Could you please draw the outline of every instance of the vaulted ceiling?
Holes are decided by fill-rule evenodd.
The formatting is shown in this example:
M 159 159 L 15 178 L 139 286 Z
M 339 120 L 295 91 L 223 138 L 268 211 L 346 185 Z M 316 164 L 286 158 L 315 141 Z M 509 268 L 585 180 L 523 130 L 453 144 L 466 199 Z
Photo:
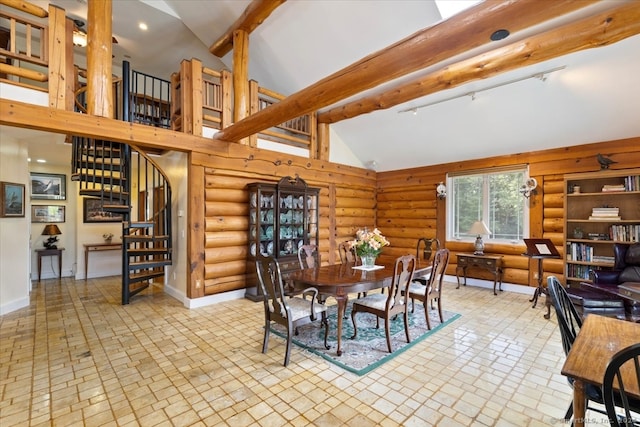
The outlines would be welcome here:
M 456 26 L 445 26 L 433 0 L 289 0 L 282 3 L 249 35 L 249 77 L 263 86 L 291 97 L 291 104 L 280 112 L 317 107 L 332 123 L 332 153 L 339 153 L 351 163 L 383 171 L 575 145 L 640 135 L 640 85 L 636 82 L 640 71 L 640 35 L 624 36 L 620 41 L 601 41 L 620 26 L 633 27 L 632 34 L 639 34 L 638 24 L 623 23 L 625 16 L 640 22 L 637 5 L 603 25 L 596 36 L 557 30 L 568 24 L 635 2 L 578 0 L 576 11 L 549 11 L 549 3 L 540 8 L 540 0 L 521 0 L 506 2 L 490 0 L 469 10 L 450 19 Z M 248 0 L 130 0 L 113 2 L 113 31 L 119 43 L 114 46 L 115 61 L 129 60 L 133 68 L 165 78 L 178 69 L 180 59 L 196 57 L 212 68 L 233 70 L 232 52 L 218 59 L 208 51 L 252 3 Z M 400 94 L 428 83 L 401 86 L 417 79 L 426 79 L 434 90 L 396 105 Z M 83 0 L 54 0 L 71 17 L 85 19 L 86 5 Z M 507 39 L 475 46 L 469 42 L 503 27 L 512 33 Z M 367 102 L 383 108 L 338 121 L 339 113 L 358 111 Z M 425 36 L 412 45 L 387 51 L 388 47 L 417 33 Z M 585 40 L 582 47 L 595 47 L 563 55 L 563 47 L 581 37 Z M 509 15 L 507 7 L 524 7 L 533 4 L 529 14 Z M 538 60 L 539 52 L 548 51 L 555 48 L 554 55 Z M 266 112 L 261 123 L 282 118 Z M 149 26 L 145 33 L 137 28 L 141 20 Z M 497 49 L 503 49 L 496 58 L 489 55 Z M 351 101 L 358 101 L 354 105 L 335 110 Z M 419 48 L 430 43 L 429 51 Z M 360 68 L 350 67 L 360 61 Z

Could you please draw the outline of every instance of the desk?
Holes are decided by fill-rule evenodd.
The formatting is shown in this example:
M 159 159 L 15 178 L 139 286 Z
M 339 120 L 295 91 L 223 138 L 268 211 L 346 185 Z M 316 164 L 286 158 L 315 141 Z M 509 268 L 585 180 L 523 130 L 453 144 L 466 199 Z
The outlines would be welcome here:
M 549 299 L 549 295 L 547 289 L 542 285 L 543 281 L 543 259 L 554 259 L 561 258 L 557 255 L 532 255 L 525 253 L 521 255 L 531 258 L 530 259 L 538 259 L 538 270 L 537 277 L 538 285 L 531 300 L 528 301 L 533 303 L 532 308 L 536 308 L 538 297 L 543 294 L 546 295 L 545 304 L 547 309 L 547 313 L 542 316 L 546 319 L 550 319 L 550 309 L 551 303 Z
M 496 290 L 496 284 L 499 280 L 499 289 L 502 291 L 501 287 L 502 283 L 502 257 L 500 256 L 484 254 L 485 255 L 467 254 L 457 254 L 457 261 L 456 274 L 458 285 L 456 289 L 460 287 L 459 269 L 462 269 L 464 280 L 464 286 L 466 286 L 467 273 L 466 272 L 468 267 L 474 267 L 486 269 L 494 275 L 494 282 L 493 289 L 494 295 L 497 295 Z
M 85 254 L 84 252 L 85 268 L 85 280 L 87 280 L 88 269 L 89 253 L 92 252 L 102 251 L 117 250 L 122 250 L 122 243 L 97 243 L 95 244 L 83 244 L 84 248 Z
M 47 256 L 58 256 L 58 264 L 59 278 L 61 278 L 62 260 L 62 252 L 65 248 L 58 248 L 54 249 L 40 249 L 36 250 L 38 258 L 38 283 L 41 279 L 41 265 L 42 257 Z
M 367 271 L 354 269 L 354 264 L 350 263 L 329 265 L 293 272 L 290 277 L 296 290 L 301 290 L 311 286 L 318 289 L 319 294 L 331 296 L 336 299 L 338 308 L 337 313 L 337 356 L 342 355 L 341 341 L 342 337 L 342 324 L 348 300 L 348 293 L 359 293 L 390 286 L 392 279 L 395 265 L 395 261 L 391 263 L 377 263 L 385 267 L 382 269 Z M 418 259 L 414 276 L 418 277 L 427 274 L 433 263 Z
M 640 341 L 640 324 L 597 315 L 588 315 L 585 320 L 574 342 L 562 368 L 561 374 L 574 379 L 573 392 L 574 426 L 583 427 L 584 423 L 586 407 L 585 392 L 585 385 L 589 383 L 601 389 L 605 370 L 610 360 L 615 353 L 622 349 Z M 640 400 L 640 386 L 632 380 L 632 376 L 623 377 L 626 391 Z

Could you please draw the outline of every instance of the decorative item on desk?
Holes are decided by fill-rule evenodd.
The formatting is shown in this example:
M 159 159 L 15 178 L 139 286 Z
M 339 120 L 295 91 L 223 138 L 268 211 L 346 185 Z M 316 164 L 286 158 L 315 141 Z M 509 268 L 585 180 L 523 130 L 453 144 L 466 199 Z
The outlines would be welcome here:
M 441 182 L 437 185 L 436 190 L 437 194 L 437 198 L 442 200 L 446 198 L 446 187 L 443 182 Z
M 106 243 L 111 243 L 113 237 L 113 233 L 104 233 L 103 236 L 102 236 Z
M 535 178 L 528 178 L 519 190 L 520 194 L 522 194 L 525 198 L 529 198 L 532 194 L 536 194 L 537 182 Z
M 474 255 L 484 255 L 484 243 L 481 236 L 484 235 L 490 235 L 491 231 L 488 228 L 483 221 L 477 221 L 472 224 L 468 234 L 476 234 L 477 236 L 474 246 Z
M 383 247 L 389 245 L 390 243 L 381 233 L 376 227 L 372 232 L 365 228 L 357 231 L 356 235 L 356 239 L 350 242 L 350 248 L 355 248 L 356 254 L 361 257 L 363 266 L 371 266 L 375 265 L 375 260 L 381 252 Z
M 44 247 L 47 249 L 57 249 L 56 243 L 58 240 L 57 235 L 61 235 L 61 232 L 57 225 L 53 224 L 49 224 L 45 226 L 45 227 L 41 235 L 49 236 L 48 239 L 43 242 Z

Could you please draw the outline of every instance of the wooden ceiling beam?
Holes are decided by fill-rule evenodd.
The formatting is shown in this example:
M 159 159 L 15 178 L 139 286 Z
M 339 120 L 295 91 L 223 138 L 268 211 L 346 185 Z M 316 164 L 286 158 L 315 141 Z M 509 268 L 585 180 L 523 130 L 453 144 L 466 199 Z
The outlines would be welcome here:
M 374 53 L 267 108 L 228 127 L 216 135 L 217 140 L 236 141 L 294 118 L 320 109 L 392 80 L 422 69 L 489 43 L 491 34 L 499 29 L 507 28 L 513 33 L 594 4 L 597 0 L 557 0 L 545 3 L 545 7 L 540 7 L 539 0 L 513 0 L 503 2 L 485 1 L 448 19 L 420 31 L 384 49 Z
M 233 35 L 236 30 L 244 30 L 248 35 L 254 30 L 278 7 L 287 0 L 254 0 L 247 7 L 242 14 L 220 38 L 209 47 L 209 51 L 214 55 L 221 58 L 233 49 Z
M 440 91 L 453 88 L 480 79 L 484 79 L 519 68 L 539 63 L 554 58 L 585 49 L 599 47 L 614 43 L 640 33 L 640 2 L 633 2 L 620 5 L 616 8 L 528 38 L 450 65 L 440 70 L 387 89 L 383 93 L 362 98 L 318 114 L 318 122 L 330 124 L 371 112 L 386 109 Z

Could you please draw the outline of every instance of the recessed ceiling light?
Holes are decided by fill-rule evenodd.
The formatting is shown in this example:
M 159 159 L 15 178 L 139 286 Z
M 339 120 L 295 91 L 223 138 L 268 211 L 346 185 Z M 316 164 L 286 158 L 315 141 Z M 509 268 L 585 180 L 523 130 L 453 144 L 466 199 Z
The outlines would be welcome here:
M 500 29 L 498 30 L 497 30 L 491 34 L 490 39 L 493 41 L 497 41 L 502 40 L 506 38 L 510 35 L 509 31 L 505 29 Z
M 36 162 L 39 163 L 45 163 L 48 162 L 44 159 L 37 159 Z
M 26 159 L 28 160 L 26 161 L 31 162 L 31 158 L 30 157 Z
M 143 30 L 144 31 L 148 30 L 148 27 L 146 23 L 142 22 L 140 22 L 139 25 L 139 29 Z

